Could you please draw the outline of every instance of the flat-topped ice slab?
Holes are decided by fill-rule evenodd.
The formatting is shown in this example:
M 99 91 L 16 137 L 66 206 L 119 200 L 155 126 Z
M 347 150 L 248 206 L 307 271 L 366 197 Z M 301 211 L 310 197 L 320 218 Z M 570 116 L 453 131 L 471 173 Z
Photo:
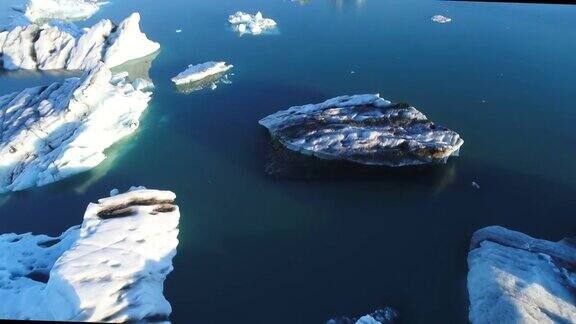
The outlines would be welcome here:
M 173 203 L 176 197 L 171 191 L 150 190 L 140 187 L 124 193 L 89 204 L 81 226 L 72 227 L 58 237 L 27 234 L 0 234 L 0 300 L 0 319 L 12 319 L 103 322 L 167 322 L 172 308 L 163 295 L 163 282 L 173 268 L 171 259 L 175 256 L 178 243 L 179 208 Z
M 343 96 L 330 99 L 322 103 L 292 107 L 261 119 L 259 123 L 270 131 L 272 137 L 290 150 L 330 160 L 344 160 L 362 164 L 391 166 L 393 167 L 411 165 L 439 163 L 445 163 L 450 156 L 457 155 L 463 141 L 456 132 L 435 124 L 415 108 L 405 104 L 395 104 L 381 98 L 376 93 L 366 95 Z
M 151 54 L 159 50 L 160 45 L 148 39 L 140 29 L 140 17 L 139 13 L 133 13 L 117 26 L 107 19 L 102 20 L 89 28 L 80 29 L 71 24 L 31 24 L 24 26 L 17 26 L 10 30 L 0 32 L 0 59 L 3 68 L 9 70 L 26 69 L 55 70 L 53 69 L 83 70 L 90 69 L 103 62 L 110 68 Z
M 66 20 L 70 21 L 75 20 L 87 19 L 96 13 L 104 1 L 96 0 L 29 0 L 26 5 L 25 10 L 25 16 L 32 22 L 52 20 L 50 19 Z
M 231 69 L 234 65 L 227 65 L 226 62 L 217 62 L 211 61 L 205 63 L 194 65 L 189 65 L 186 70 L 180 73 L 176 76 L 171 79 L 176 85 L 180 85 L 199 81 L 208 77 L 223 73 Z
M 84 73 L 81 77 L 74 77 L 46 86 L 35 87 L 0 97 L 0 192 L 15 191 L 48 184 L 95 167 L 106 158 L 105 150 L 116 142 L 138 129 L 140 115 L 147 107 L 151 96 L 150 92 L 137 90 L 122 77 L 114 77 L 108 68 L 101 63 L 97 67 Z
M 480 229 L 474 233 L 468 258 L 469 273 L 467 282 L 470 304 L 469 320 L 474 324 L 495 323 L 524 323 L 528 324 L 547 323 L 576 323 L 576 273 L 576 243 L 574 239 L 565 239 L 559 242 L 552 242 L 533 238 L 525 234 L 496 226 Z
M 277 23 L 272 19 L 268 18 L 264 18 L 260 11 L 253 15 L 239 11 L 234 14 L 229 16 L 228 20 L 234 30 L 241 34 L 248 34 L 257 35 L 277 29 Z

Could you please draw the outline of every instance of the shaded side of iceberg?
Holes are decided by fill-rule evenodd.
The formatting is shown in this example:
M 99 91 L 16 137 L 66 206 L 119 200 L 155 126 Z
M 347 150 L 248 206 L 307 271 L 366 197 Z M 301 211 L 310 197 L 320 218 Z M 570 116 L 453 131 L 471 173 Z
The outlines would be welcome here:
M 103 62 L 110 68 L 120 65 L 128 61 L 140 58 L 154 53 L 160 48 L 159 44 L 148 39 L 140 29 L 140 17 L 139 13 L 133 13 L 116 27 L 109 19 L 102 20 L 91 27 L 81 30 L 70 24 L 31 24 L 24 26 L 17 26 L 10 30 L 0 31 L 0 56 L 2 67 L 8 70 L 27 69 L 51 70 L 55 69 L 82 70 L 90 69 Z
M 496 226 L 480 229 L 474 233 L 468 258 L 469 273 L 467 283 L 470 305 L 469 319 L 473 324 L 492 323 L 576 323 L 576 276 L 574 272 L 576 268 L 576 247 L 574 239 L 565 239 L 559 242 L 552 242 L 533 238 L 527 235 Z
M 86 211 L 82 225 L 71 228 L 58 237 L 27 234 L 5 234 L 0 236 L 0 297 L 4 302 L 0 303 L 0 318 L 44 320 L 105 322 L 156 322 L 167 321 L 172 308 L 163 295 L 163 283 L 166 277 L 173 269 L 172 260 L 176 253 L 179 218 L 179 208 L 174 204 L 175 194 L 168 191 L 150 190 L 140 187 L 112 197 L 105 198 L 89 205 Z
M 101 63 L 97 67 L 85 73 L 80 77 L 69 78 L 62 82 L 56 82 L 48 86 L 35 87 L 0 97 L 0 192 L 15 191 L 48 184 L 95 167 L 106 158 L 104 151 L 116 142 L 138 129 L 140 115 L 147 108 L 152 92 L 138 90 L 123 77 L 114 77 L 108 68 Z

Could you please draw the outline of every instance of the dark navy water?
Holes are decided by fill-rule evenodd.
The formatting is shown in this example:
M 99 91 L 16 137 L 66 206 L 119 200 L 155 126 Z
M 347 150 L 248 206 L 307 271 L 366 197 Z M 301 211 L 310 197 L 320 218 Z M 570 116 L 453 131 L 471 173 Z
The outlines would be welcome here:
M 176 191 L 182 213 L 178 254 L 164 291 L 173 306 L 172 320 L 176 323 L 322 323 L 334 315 L 359 315 L 387 305 L 398 309 L 403 323 L 461 323 L 467 321 L 466 260 L 469 239 L 474 230 L 489 225 L 501 225 L 539 237 L 555 240 L 575 232 L 574 213 L 576 206 L 576 108 L 576 59 L 576 6 L 420 0 L 311 1 L 230 0 L 112 1 L 82 26 L 106 17 L 119 21 L 133 11 L 141 12 L 143 30 L 163 47 L 149 70 L 157 90 L 136 134 L 109 150 L 109 159 L 94 170 L 43 188 L 0 196 L 0 232 L 27 232 L 57 234 L 81 221 L 86 204 L 108 194 L 110 189 L 139 185 Z M 458 131 L 465 140 L 460 157 L 440 167 L 365 173 L 346 169 L 317 177 L 271 176 L 265 172 L 271 147 L 266 133 L 256 122 L 262 117 L 290 106 L 316 102 L 341 94 L 377 93 L 390 100 L 411 103 L 438 123 Z M 178 93 L 169 79 L 190 64 L 219 59 L 234 64 L 232 84 L 189 94 Z M 254 12 L 258 10 L 278 21 L 280 34 L 240 37 L 226 27 L 227 15 L 239 10 Z M 62 78 L 61 74 L 0 73 L 0 90 L 4 93 Z M 439 13 L 453 18 L 452 24 L 435 24 L 429 19 Z M 472 180 L 481 185 L 479 190 L 472 188 Z

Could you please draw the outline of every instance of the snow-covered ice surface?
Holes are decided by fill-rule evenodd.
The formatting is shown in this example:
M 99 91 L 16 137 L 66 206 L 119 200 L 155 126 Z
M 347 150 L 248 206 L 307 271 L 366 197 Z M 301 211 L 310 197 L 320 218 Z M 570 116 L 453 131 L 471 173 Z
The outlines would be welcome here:
M 17 26 L 9 30 L 0 32 L 0 59 L 4 68 L 8 70 L 26 69 L 55 70 L 53 69 L 84 70 L 92 68 L 102 61 L 109 67 L 114 67 L 129 61 L 149 55 L 155 52 L 160 48 L 159 44 L 148 39 L 139 26 L 141 16 L 137 13 L 133 13 L 117 26 L 107 19 L 102 20 L 91 27 L 81 30 L 70 24 L 61 23 L 41 24 L 31 24 L 24 26 Z
M 178 92 L 186 94 L 207 89 L 214 91 L 221 85 L 227 85 L 232 84 L 231 76 L 235 74 L 228 74 L 224 72 L 213 75 L 207 77 L 198 81 L 182 84 L 177 84 L 176 88 Z
M 434 16 L 430 19 L 434 22 L 443 24 L 444 23 L 448 23 L 452 21 L 452 19 L 448 17 L 441 15 L 436 15 Z
M 194 65 L 189 65 L 186 70 L 180 73 L 176 76 L 171 79 L 174 83 L 178 85 L 199 81 L 210 76 L 223 73 L 231 69 L 234 65 L 228 65 L 224 62 L 215 62 L 211 61 L 205 63 Z
M 139 186 L 125 193 L 102 199 L 88 206 L 81 226 L 72 227 L 58 237 L 28 234 L 0 234 L 0 315 L 1 319 L 19 319 L 106 322 L 167 322 L 172 308 L 163 295 L 163 282 L 173 268 L 171 259 L 175 256 L 178 243 L 179 208 L 174 204 L 175 194 L 169 191 L 149 190 Z
M 290 150 L 325 159 L 336 159 L 371 165 L 399 166 L 436 163 L 445 163 L 450 156 L 457 155 L 463 141 L 456 132 L 435 124 L 415 108 L 405 104 L 394 104 L 375 95 L 367 95 L 343 96 L 330 99 L 322 103 L 293 107 L 276 113 L 262 119 L 258 122 L 270 131 L 272 137 Z
M 77 20 L 86 19 L 95 14 L 103 3 L 103 1 L 95 0 L 29 0 L 24 10 L 26 16 L 31 22 L 45 21 L 53 19 L 64 20 Z
M 92 70 L 84 72 L 83 76 L 71 78 L 45 86 L 35 87 L 0 97 L 0 192 L 15 191 L 48 184 L 90 169 L 101 163 L 106 157 L 104 151 L 116 142 L 138 129 L 140 115 L 146 109 L 151 96 L 150 92 L 135 90 L 133 85 L 122 78 L 114 77 L 108 68 L 101 63 Z
M 241 34 L 247 34 L 258 35 L 264 32 L 269 32 L 275 30 L 277 27 L 277 23 L 272 19 L 268 18 L 264 18 L 260 11 L 253 15 L 239 11 L 234 14 L 229 16 L 228 20 L 234 30 Z
M 572 239 L 565 239 L 559 242 L 552 242 L 533 238 L 525 234 L 496 226 L 480 229 L 474 233 L 468 258 L 469 273 L 467 282 L 470 304 L 469 318 L 473 324 L 494 323 L 523 323 L 527 324 L 558 323 L 576 323 L 576 275 L 574 271 L 576 264 L 576 240 Z
M 398 315 L 396 311 L 389 307 L 385 307 L 387 308 L 377 310 L 370 314 L 365 315 L 359 318 L 350 317 L 344 316 L 346 317 L 335 318 L 328 320 L 326 324 L 391 324 L 396 323 L 398 319 Z

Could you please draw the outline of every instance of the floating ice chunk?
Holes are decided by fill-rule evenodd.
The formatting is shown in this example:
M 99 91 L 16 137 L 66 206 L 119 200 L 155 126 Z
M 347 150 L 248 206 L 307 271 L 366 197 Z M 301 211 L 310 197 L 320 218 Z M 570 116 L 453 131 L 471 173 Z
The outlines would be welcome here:
M 387 308 L 377 310 L 370 314 L 357 318 L 344 317 L 338 318 L 334 318 L 327 321 L 327 324 L 392 324 L 396 322 L 398 318 L 398 315 L 396 311 L 389 307 L 385 307 Z
M 468 255 L 468 264 L 469 270 L 467 283 L 470 303 L 469 319 L 473 324 L 494 323 L 525 323 L 529 324 L 546 323 L 576 323 L 576 298 L 574 294 L 576 275 L 573 271 L 576 265 L 576 246 L 573 239 L 565 239 L 557 243 L 533 238 L 527 235 L 496 226 L 480 229 L 473 234 L 471 245 L 471 250 Z
M 135 90 L 132 84 L 125 82 L 112 83 L 112 73 L 101 63 L 96 67 L 77 78 L 72 78 L 43 87 L 35 87 L 0 97 L 0 159 L 0 192 L 15 191 L 48 184 L 95 167 L 107 157 L 103 151 L 122 138 L 132 133 L 138 127 L 140 115 L 147 107 L 151 93 Z
M 230 15 L 228 21 L 232 25 L 233 29 L 242 34 L 246 33 L 256 35 L 258 35 L 265 31 L 267 31 L 277 28 L 277 23 L 273 20 L 268 18 L 264 18 L 261 12 L 258 12 L 254 15 L 249 14 L 239 11 L 233 15 Z
M 13 319 L 103 322 L 156 322 L 167 321 L 172 308 L 163 295 L 163 282 L 172 270 L 172 259 L 176 254 L 179 217 L 179 208 L 173 203 L 176 197 L 172 192 L 146 189 L 137 189 L 88 204 L 82 225 L 71 228 L 58 237 L 27 234 L 0 234 L 0 299 L 7 302 L 0 303 L 0 319 Z
M 95 0 L 29 0 L 29 1 L 25 9 L 25 16 L 32 22 L 55 19 L 64 20 L 79 20 L 89 18 L 97 12 L 102 2 Z
M 342 160 L 371 165 L 399 166 L 438 163 L 445 163 L 450 156 L 456 155 L 464 142 L 456 132 L 435 124 L 417 109 L 406 104 L 393 104 L 376 94 L 337 97 L 318 104 L 311 104 L 289 108 L 261 119 L 259 123 L 270 131 L 271 135 L 289 150 L 330 160 Z
M 431 18 L 431 19 L 433 22 L 440 23 L 448 23 L 452 21 L 452 19 L 448 17 L 441 15 L 436 15 Z
M 224 62 L 215 62 L 212 61 L 196 65 L 189 65 L 187 69 L 171 79 L 177 85 L 198 81 L 210 76 L 228 71 L 234 66 L 232 65 L 228 65 Z
M 110 36 L 107 40 L 107 44 L 111 44 L 107 48 L 103 60 L 106 65 L 110 67 L 117 66 L 125 62 L 145 56 L 149 55 L 157 51 L 161 46 L 157 43 L 149 40 L 144 33 L 141 32 L 139 24 L 140 22 L 140 17 L 139 13 L 134 13 L 119 24 L 117 31 Z
M 30 24 L 26 26 L 18 26 L 9 31 L 0 32 L 0 55 L 3 61 L 3 67 L 10 70 L 21 69 L 35 69 L 50 70 L 55 69 L 84 70 L 92 68 L 102 61 L 109 67 L 114 67 L 134 59 L 143 57 L 155 52 L 160 48 L 159 44 L 149 40 L 140 30 L 139 25 L 140 17 L 138 13 L 133 13 L 116 28 L 110 20 L 104 19 L 89 28 L 80 30 L 72 24 L 56 23 L 39 25 L 35 24 Z
M 183 31 L 180 29 L 176 29 L 175 31 L 176 33 L 180 33 Z

